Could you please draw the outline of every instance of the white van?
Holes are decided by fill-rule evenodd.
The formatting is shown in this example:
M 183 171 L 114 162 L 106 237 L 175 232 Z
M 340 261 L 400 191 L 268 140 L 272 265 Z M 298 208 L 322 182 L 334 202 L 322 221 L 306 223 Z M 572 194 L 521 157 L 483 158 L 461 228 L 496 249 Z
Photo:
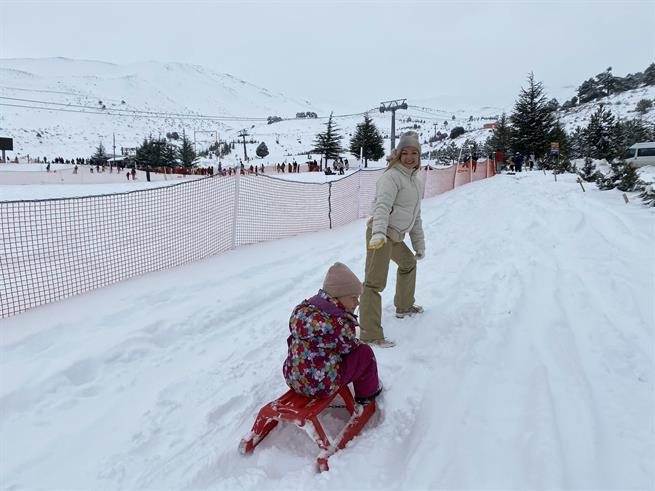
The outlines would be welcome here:
M 655 142 L 640 142 L 633 145 L 626 150 L 625 161 L 635 167 L 639 167 L 647 165 L 655 165 Z

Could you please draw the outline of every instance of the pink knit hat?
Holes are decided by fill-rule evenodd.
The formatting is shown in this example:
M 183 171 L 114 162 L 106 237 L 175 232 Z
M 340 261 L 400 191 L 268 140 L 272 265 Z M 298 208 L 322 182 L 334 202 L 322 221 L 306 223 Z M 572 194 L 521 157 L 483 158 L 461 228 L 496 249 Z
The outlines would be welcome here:
M 325 277 L 322 289 L 333 297 L 338 297 L 354 295 L 361 295 L 363 291 L 363 285 L 356 275 L 343 263 L 335 262 L 329 269 Z

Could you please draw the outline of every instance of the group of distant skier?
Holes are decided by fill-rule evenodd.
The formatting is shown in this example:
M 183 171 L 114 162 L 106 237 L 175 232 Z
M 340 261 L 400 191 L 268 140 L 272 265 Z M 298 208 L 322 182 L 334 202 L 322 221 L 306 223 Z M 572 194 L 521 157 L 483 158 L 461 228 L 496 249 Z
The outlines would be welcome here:
M 532 156 L 527 157 L 527 158 L 518 151 L 514 153 L 510 151 L 506 157 L 505 162 L 510 172 L 522 172 L 524 163 L 528 166 L 529 170 L 532 171 L 534 167 L 534 157 Z

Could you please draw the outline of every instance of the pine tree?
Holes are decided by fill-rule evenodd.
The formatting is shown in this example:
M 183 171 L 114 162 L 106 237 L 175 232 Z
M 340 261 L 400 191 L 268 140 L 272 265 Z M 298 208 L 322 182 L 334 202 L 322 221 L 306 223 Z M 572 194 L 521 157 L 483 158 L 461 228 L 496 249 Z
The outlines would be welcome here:
M 102 164 L 106 163 L 108 159 L 108 155 L 107 155 L 103 144 L 100 142 L 94 154 L 91 159 L 94 163 Z
M 597 159 L 605 159 L 608 163 L 612 162 L 619 152 L 619 129 L 615 121 L 614 115 L 601 104 L 598 108 L 592 115 L 586 131 L 587 142 L 589 149 L 590 156 Z
M 553 98 L 548 101 L 547 106 L 551 111 L 552 112 L 559 110 L 560 106 L 559 101 L 555 98 Z
M 492 147 L 492 151 L 499 151 L 506 153 L 509 149 L 511 145 L 511 127 L 508 119 L 505 113 L 502 113 L 492 134 L 488 141 L 490 146 Z
M 621 144 L 623 148 L 627 148 L 635 143 L 640 142 L 652 141 L 655 140 L 655 126 L 652 125 L 640 119 L 632 119 L 630 120 L 624 120 L 619 123 L 621 130 L 622 139 Z
M 528 85 L 527 89 L 522 88 L 510 119 L 513 127 L 512 138 L 512 148 L 526 155 L 534 154 L 536 158 L 540 158 L 546 154 L 549 148 L 550 134 L 554 125 L 554 117 L 552 109 L 548 105 L 542 83 L 535 82 L 533 72 L 528 75 Z
M 258 146 L 256 149 L 256 154 L 258 157 L 263 158 L 269 155 L 269 151 L 265 143 L 265 142 L 262 141 Z
M 655 186 L 652 184 L 650 184 L 645 187 L 643 192 L 639 196 L 646 205 L 651 207 L 655 207 Z
M 364 159 L 364 167 L 367 167 L 369 159 L 377 161 L 384 156 L 383 139 L 377 128 L 367 113 L 365 113 L 363 122 L 357 125 L 356 131 L 350 142 L 350 153 L 356 157 L 360 157 L 360 152 Z
M 548 157 L 541 162 L 541 168 L 552 169 L 560 173 L 573 171 L 570 160 L 569 160 L 571 151 L 569 139 L 568 135 L 558 120 L 555 123 L 550 133 L 549 138 L 549 142 L 555 142 L 559 144 L 559 150 L 557 154 L 553 154 L 549 153 Z
M 569 100 L 564 102 L 561 107 L 561 110 L 565 111 L 570 109 L 576 106 L 578 102 L 578 99 L 576 95 Z
M 167 143 L 166 139 L 154 139 L 150 137 L 143 141 L 142 145 L 136 150 L 136 161 L 142 166 L 152 166 L 156 167 L 167 166 L 172 166 L 176 164 L 176 152 L 175 148 Z
M 627 192 L 643 189 L 643 186 L 639 179 L 639 175 L 634 167 L 622 160 L 617 168 L 615 176 L 617 182 L 616 186 L 620 191 Z
M 610 190 L 616 188 L 616 183 L 614 177 L 614 173 L 612 169 L 608 174 L 604 175 L 601 173 L 600 177 L 596 181 L 598 188 L 602 190 Z
M 452 140 L 444 149 L 444 158 L 447 160 L 443 163 L 453 163 L 458 159 L 459 155 L 459 147 Z
M 592 78 L 590 78 L 581 84 L 578 89 L 578 98 L 580 104 L 586 103 L 597 99 L 603 96 L 602 89 L 598 86 L 598 82 Z
M 165 140 L 161 140 L 156 143 L 159 153 L 159 166 L 166 166 L 173 167 L 178 164 L 178 152 L 176 148 L 172 145 L 168 144 Z
M 558 119 L 553 126 L 550 135 L 550 142 L 559 142 L 559 149 L 560 157 L 568 158 L 570 155 L 570 144 L 569 137 L 565 130 L 561 125 Z
M 617 86 L 616 80 L 611 71 L 613 69 L 609 66 L 606 71 L 596 75 L 596 79 L 598 83 L 599 88 L 604 91 L 603 95 L 608 96 L 615 92 L 616 84 Z
M 639 100 L 635 108 L 636 111 L 643 115 L 647 113 L 651 108 L 653 105 L 653 101 L 649 99 L 644 98 L 640 100 Z
M 569 148 L 570 154 L 572 158 L 580 158 L 587 157 L 589 153 L 586 132 L 586 128 L 578 127 L 569 135 Z
M 150 161 L 150 143 L 151 137 L 144 139 L 141 145 L 137 147 L 135 156 L 136 160 L 139 164 L 144 164 Z
M 643 75 L 643 81 L 644 85 L 655 85 L 655 63 L 651 63 L 644 72 Z
M 578 175 L 586 182 L 595 182 L 599 179 L 603 177 L 601 173 L 597 170 L 595 165 L 590 157 L 586 157 L 584 166 L 578 171 Z
M 466 133 L 466 130 L 461 126 L 457 126 L 453 128 L 452 129 L 449 135 L 451 139 L 455 139 L 462 135 Z
M 616 188 L 622 191 L 627 192 L 639 190 L 643 190 L 643 184 L 640 180 L 635 168 L 623 160 L 611 165 L 611 171 L 598 180 L 598 187 L 602 190 L 607 190 Z
M 328 159 L 333 159 L 338 158 L 340 153 L 343 151 L 340 142 L 343 137 L 337 133 L 339 129 L 332 120 L 333 117 L 331 113 L 328 121 L 325 123 L 326 127 L 326 131 L 316 135 L 314 143 L 314 148 L 312 151 L 325 157 L 324 161 L 327 166 Z
M 554 173 L 559 174 L 568 173 L 566 172 L 573 173 L 577 173 L 577 168 L 571 162 L 568 158 L 560 158 L 558 159 L 553 158 L 551 161 L 551 167 Z
M 446 164 L 450 164 L 456 160 L 459 155 L 459 147 L 452 141 L 447 144 L 442 144 L 441 147 L 431 152 L 429 158 L 435 160 L 439 163 Z
M 196 154 L 190 141 L 183 132 L 181 147 L 179 148 L 178 153 L 179 158 L 181 161 L 183 166 L 189 168 L 193 166 L 193 162 L 196 157 Z

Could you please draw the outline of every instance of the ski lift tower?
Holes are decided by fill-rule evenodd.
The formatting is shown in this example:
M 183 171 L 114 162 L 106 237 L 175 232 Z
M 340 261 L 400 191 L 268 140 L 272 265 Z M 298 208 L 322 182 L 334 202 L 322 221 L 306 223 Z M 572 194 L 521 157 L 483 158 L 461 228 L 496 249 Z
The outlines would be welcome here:
M 392 115 L 391 124 L 391 145 L 390 150 L 393 150 L 395 147 L 395 114 L 396 110 L 401 109 L 407 110 L 408 106 L 405 98 L 404 99 L 396 100 L 381 102 L 381 105 L 379 109 L 382 114 L 387 111 L 391 111 Z
M 249 160 L 247 155 L 246 146 L 246 142 L 245 137 L 249 135 L 246 129 L 242 129 L 238 134 L 238 136 L 243 138 L 244 160 L 246 162 Z

